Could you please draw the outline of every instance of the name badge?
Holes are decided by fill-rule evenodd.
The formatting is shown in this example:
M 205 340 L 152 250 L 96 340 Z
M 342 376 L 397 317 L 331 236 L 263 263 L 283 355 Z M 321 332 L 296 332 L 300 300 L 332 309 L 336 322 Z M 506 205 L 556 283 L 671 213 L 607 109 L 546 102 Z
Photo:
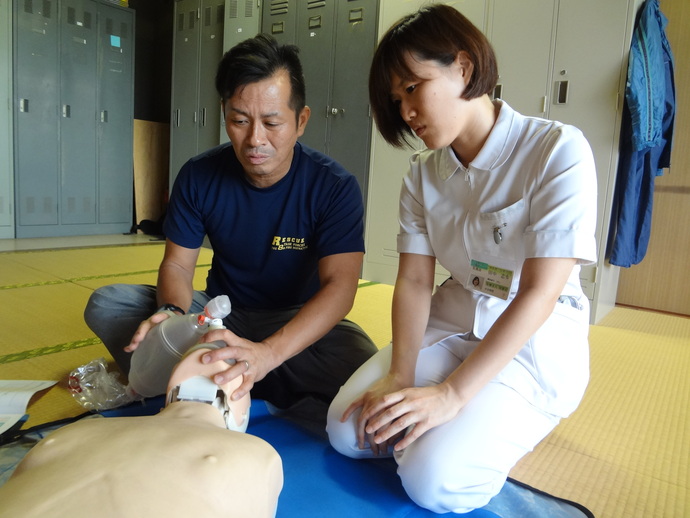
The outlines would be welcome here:
M 494 266 L 487 263 L 475 260 L 471 260 L 471 271 L 468 280 L 468 284 L 473 290 L 495 297 L 505 300 L 509 297 L 514 271 Z

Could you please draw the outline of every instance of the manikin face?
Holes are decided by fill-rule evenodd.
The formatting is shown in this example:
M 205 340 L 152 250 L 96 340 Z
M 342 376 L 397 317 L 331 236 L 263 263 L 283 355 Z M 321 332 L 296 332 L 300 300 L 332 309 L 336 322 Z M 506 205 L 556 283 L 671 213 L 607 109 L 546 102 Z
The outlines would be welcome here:
M 288 71 L 280 70 L 269 78 L 238 88 L 234 95 L 223 103 L 226 130 L 236 155 L 251 183 L 259 187 L 267 187 L 274 184 L 286 175 L 291 165 L 294 146 L 298 138 L 303 135 L 309 116 L 309 108 L 305 107 L 298 117 L 289 105 L 291 88 Z
M 470 127 L 469 114 L 467 108 L 468 101 L 461 98 L 471 76 L 472 67 L 464 52 L 460 52 L 451 66 L 442 66 L 435 61 L 418 59 L 411 55 L 407 56 L 407 64 L 413 75 L 413 79 L 402 79 L 394 73 L 391 78 L 392 88 L 391 99 L 398 104 L 402 118 L 429 149 L 437 149 L 453 144 L 457 139 L 461 139 L 466 128 Z

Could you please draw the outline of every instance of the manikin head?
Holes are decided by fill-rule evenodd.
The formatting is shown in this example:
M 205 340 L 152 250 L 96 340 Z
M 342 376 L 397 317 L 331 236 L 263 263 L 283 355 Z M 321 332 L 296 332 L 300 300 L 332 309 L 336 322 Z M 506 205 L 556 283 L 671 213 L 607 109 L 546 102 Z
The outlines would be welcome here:
M 166 403 L 166 407 L 179 401 L 192 401 L 210 405 L 217 409 L 225 422 L 226 427 L 230 430 L 240 432 L 245 432 L 248 424 L 251 401 L 249 393 L 237 401 L 231 401 L 230 396 L 237 387 L 242 383 L 242 377 L 238 377 L 221 386 L 215 384 L 212 380 L 213 376 L 227 369 L 228 365 L 223 361 L 219 361 L 209 364 L 202 363 L 201 356 L 215 347 L 211 344 L 199 344 L 188 351 L 183 358 L 174 368 L 168 384 Z

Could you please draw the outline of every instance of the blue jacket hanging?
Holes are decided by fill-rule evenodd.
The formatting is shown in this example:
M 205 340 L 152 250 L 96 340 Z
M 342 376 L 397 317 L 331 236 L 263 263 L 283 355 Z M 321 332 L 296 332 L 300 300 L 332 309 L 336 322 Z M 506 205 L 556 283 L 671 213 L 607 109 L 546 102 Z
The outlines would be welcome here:
M 663 173 L 663 168 L 669 168 L 675 115 L 675 95 L 673 54 L 665 34 L 667 20 L 659 8 L 659 0 L 646 0 L 640 12 L 633 35 L 630 53 L 619 148 L 619 160 L 614 199 L 611 232 L 612 247 L 609 262 L 618 266 L 629 267 L 642 261 L 646 253 L 650 235 L 655 177 Z

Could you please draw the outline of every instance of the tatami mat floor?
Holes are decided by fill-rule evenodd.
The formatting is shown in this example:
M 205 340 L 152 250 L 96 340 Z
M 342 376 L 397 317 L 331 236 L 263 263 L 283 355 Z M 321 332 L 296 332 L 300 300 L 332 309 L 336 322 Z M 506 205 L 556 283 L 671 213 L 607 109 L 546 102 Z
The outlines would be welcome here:
M 659 517 L 664 518 L 690 517 L 690 319 L 618 307 L 590 330 L 591 356 L 591 381 L 581 407 L 511 471 L 511 476 L 546 492 L 584 504 L 599 518 Z M 163 247 L 147 235 L 49 239 L 45 240 L 0 240 L 0 330 L 0 379 L 58 379 L 60 384 L 31 400 L 29 425 L 83 412 L 66 391 L 66 372 L 108 352 L 84 324 L 81 312 L 92 289 L 109 282 L 154 282 Z M 391 286 L 362 282 L 350 318 L 364 327 L 379 347 L 390 340 L 390 318 Z M 201 267 L 194 282 L 202 287 L 206 268 Z M 83 248 L 128 244 L 135 245 L 158 244 L 154 246 Z M 204 250 L 201 263 L 210 264 L 210 250 Z M 40 254 L 39 249 L 61 250 L 59 254 Z

